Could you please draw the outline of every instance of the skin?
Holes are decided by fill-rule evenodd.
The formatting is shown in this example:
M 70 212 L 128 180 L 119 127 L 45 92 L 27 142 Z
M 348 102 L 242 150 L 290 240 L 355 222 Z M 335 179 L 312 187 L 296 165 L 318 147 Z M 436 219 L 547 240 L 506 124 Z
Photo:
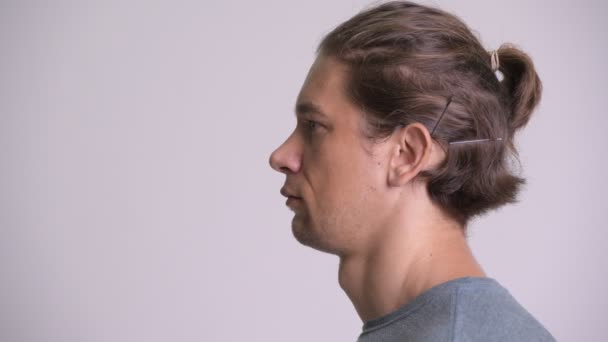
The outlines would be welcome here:
M 313 64 L 297 98 L 296 107 L 297 126 L 289 137 L 270 156 L 270 166 L 287 177 L 281 193 L 288 198 L 287 205 L 294 213 L 292 224 L 293 235 L 302 244 L 339 257 L 339 283 L 350 299 L 363 322 L 382 316 L 404 305 L 433 286 L 461 277 L 485 277 L 484 272 L 476 261 L 467 243 L 463 228 L 429 199 L 424 180 L 417 176 L 421 171 L 435 167 L 445 157 L 445 153 L 431 137 L 426 127 L 418 123 L 398 128 L 386 139 L 372 141 L 364 135 L 365 123 L 362 110 L 349 100 L 344 91 L 345 78 L 348 68 L 331 57 L 319 55 Z

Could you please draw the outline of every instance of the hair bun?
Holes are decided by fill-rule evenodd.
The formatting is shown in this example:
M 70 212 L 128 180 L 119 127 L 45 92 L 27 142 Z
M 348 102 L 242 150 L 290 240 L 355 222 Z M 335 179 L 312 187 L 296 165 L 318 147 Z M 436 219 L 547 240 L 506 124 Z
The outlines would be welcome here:
M 511 113 L 508 119 L 513 132 L 525 126 L 528 122 L 533 111 L 540 101 L 542 92 L 542 84 L 539 77 L 536 72 L 531 58 L 525 53 L 511 44 L 503 44 L 497 51 L 500 56 L 500 62 L 499 69 L 503 76 L 501 82 L 503 85 L 510 103 Z

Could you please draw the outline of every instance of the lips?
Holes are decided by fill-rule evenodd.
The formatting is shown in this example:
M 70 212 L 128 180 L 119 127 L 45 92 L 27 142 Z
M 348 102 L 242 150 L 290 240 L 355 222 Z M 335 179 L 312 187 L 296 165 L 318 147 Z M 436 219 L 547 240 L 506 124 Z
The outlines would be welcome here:
M 289 199 L 291 198 L 296 199 L 301 199 L 301 197 L 300 196 L 296 196 L 293 192 L 284 187 L 280 190 L 281 195 Z
M 296 196 L 293 191 L 290 190 L 285 187 L 284 187 L 282 188 L 281 188 L 280 192 L 283 196 L 287 198 L 286 203 L 285 203 L 288 207 L 292 207 L 296 205 L 302 201 L 302 199 L 300 196 Z

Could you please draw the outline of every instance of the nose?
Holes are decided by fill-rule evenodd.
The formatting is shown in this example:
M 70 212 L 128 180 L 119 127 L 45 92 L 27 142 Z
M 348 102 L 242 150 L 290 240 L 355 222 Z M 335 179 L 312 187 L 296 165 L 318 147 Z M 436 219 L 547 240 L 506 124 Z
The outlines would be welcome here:
M 294 140 L 294 135 L 292 134 L 286 141 L 275 150 L 271 153 L 269 160 L 270 165 L 274 170 L 285 174 L 292 173 L 296 173 L 300 170 L 301 164 L 301 153 L 297 147 Z

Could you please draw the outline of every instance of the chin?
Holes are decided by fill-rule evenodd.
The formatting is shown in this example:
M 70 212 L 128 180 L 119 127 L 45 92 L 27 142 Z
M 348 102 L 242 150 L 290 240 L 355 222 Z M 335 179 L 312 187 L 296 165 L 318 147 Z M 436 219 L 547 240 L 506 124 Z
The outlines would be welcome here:
M 316 228 L 305 222 L 294 217 L 294 219 L 292 222 L 292 232 L 295 239 L 301 244 L 319 251 L 331 254 L 338 254 L 336 250 L 330 246 L 327 240 L 323 235 L 319 234 L 319 232 Z

